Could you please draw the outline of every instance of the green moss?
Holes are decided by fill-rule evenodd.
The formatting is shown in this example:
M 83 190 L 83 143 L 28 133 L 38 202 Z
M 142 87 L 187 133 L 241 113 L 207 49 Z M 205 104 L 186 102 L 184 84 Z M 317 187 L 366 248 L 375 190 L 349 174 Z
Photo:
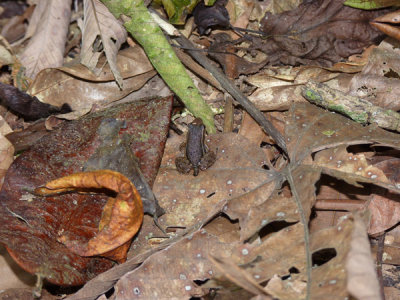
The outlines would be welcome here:
M 333 104 L 328 107 L 329 110 L 333 110 L 341 113 L 345 115 L 350 117 L 353 120 L 358 123 L 365 124 L 368 122 L 368 114 L 365 112 L 360 113 L 346 110 L 343 106 L 335 104 Z
M 323 100 L 322 96 L 318 93 L 310 89 L 306 89 L 308 90 L 305 90 L 305 97 L 309 100 L 320 104 L 321 102 L 322 104 Z

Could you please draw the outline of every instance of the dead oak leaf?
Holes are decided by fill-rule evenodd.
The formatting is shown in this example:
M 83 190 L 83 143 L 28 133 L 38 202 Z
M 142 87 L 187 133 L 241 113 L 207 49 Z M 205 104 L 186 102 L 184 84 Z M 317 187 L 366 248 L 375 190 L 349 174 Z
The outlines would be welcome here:
M 220 240 L 222 238 L 217 234 L 211 234 L 204 228 L 189 235 L 163 250 L 159 251 L 148 258 L 139 267 L 132 271 L 127 273 L 119 279 L 115 286 L 116 295 L 118 299 L 135 299 L 139 298 L 148 299 L 187 299 L 191 297 L 201 297 L 208 293 L 207 289 L 204 289 L 196 283 L 198 280 L 203 281 L 213 277 L 217 271 L 209 259 L 209 255 L 218 253 L 219 256 L 229 257 L 231 253 L 230 250 L 235 243 L 226 243 Z
M 109 170 L 99 170 L 95 171 L 77 173 L 54 180 L 50 181 L 43 187 L 35 189 L 35 193 L 42 196 L 52 195 L 65 192 L 99 189 L 105 188 L 116 192 L 117 196 L 114 198 L 110 197 L 104 207 L 101 219 L 99 225 L 99 233 L 87 242 L 83 244 L 75 240 L 71 240 L 65 235 L 61 235 L 58 240 L 63 243 L 72 251 L 82 256 L 105 255 L 103 254 L 115 249 L 129 241 L 136 233 L 140 228 L 143 218 L 143 205 L 139 194 L 134 185 L 125 176 L 118 172 Z M 125 247 L 125 256 L 127 250 Z
M 343 172 L 349 174 L 353 174 L 385 183 L 390 183 L 390 182 L 383 172 L 383 171 L 367 162 L 367 160 L 364 154 L 355 154 L 347 152 L 346 147 L 342 145 L 335 148 L 325 150 L 318 152 L 315 156 L 314 162 L 318 165 L 331 169 Z M 344 179 L 348 178 L 345 175 L 343 178 Z

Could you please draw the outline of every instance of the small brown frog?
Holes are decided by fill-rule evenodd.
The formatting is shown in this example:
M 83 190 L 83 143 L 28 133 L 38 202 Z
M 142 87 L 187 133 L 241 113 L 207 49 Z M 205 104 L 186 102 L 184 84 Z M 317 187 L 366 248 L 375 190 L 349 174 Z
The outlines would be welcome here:
M 204 140 L 205 138 L 205 127 L 201 119 L 197 118 L 193 122 L 188 125 L 188 132 L 186 142 L 181 145 L 181 151 L 185 151 L 185 157 L 176 157 L 175 163 L 177 170 L 181 173 L 188 174 L 193 168 L 193 175 L 197 176 L 200 170 L 205 170 L 215 163 L 216 157 L 215 153 L 209 150 L 206 145 Z

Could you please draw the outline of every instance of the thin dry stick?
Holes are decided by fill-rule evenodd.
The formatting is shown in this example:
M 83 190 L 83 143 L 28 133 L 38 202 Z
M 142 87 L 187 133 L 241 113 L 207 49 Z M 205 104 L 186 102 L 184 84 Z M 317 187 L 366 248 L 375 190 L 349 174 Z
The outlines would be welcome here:
M 280 148 L 287 154 L 287 149 L 285 139 L 280 133 L 258 108 L 235 86 L 233 82 L 226 77 L 212 62 L 193 45 L 193 43 L 181 34 L 170 24 L 154 13 L 152 13 L 155 22 L 169 35 L 175 37 L 176 41 L 185 49 L 187 49 L 188 53 L 201 65 L 213 75 L 220 84 L 236 101 L 240 103 L 243 107 L 261 127 L 264 131 L 272 137 Z
M 256 120 L 266 133 L 270 135 L 275 141 L 282 150 L 287 153 L 286 143 L 284 138 L 274 126 L 267 119 L 261 111 L 251 102 L 248 99 L 218 68 L 214 66 L 208 58 L 203 54 L 198 51 L 192 50 L 187 50 L 189 54 L 214 76 L 220 83 L 223 88 L 238 102 L 242 105 L 245 110 Z M 188 39 L 181 35 L 176 39 L 180 45 L 188 49 L 197 49 Z
M 384 248 L 385 234 L 386 236 L 385 232 L 378 238 L 378 242 L 377 259 L 376 257 L 377 263 L 377 274 L 380 286 L 381 299 L 384 300 L 385 300 L 384 287 L 383 277 L 382 270 L 382 264 Z
M 223 131 L 226 132 L 232 132 L 233 128 L 233 122 L 234 108 L 232 98 L 228 95 L 226 98 L 225 102 L 224 113 L 224 124 Z

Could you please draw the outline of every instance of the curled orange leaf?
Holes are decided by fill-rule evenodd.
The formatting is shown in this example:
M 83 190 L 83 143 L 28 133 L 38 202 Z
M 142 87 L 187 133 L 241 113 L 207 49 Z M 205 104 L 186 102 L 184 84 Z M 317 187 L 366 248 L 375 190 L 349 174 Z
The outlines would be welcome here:
M 100 255 L 109 257 L 109 253 L 113 253 L 120 247 L 123 253 L 118 254 L 118 261 L 124 260 L 123 256 L 126 256 L 127 247 L 126 246 L 139 229 L 143 220 L 143 205 L 139 194 L 135 187 L 128 178 L 118 172 L 107 170 L 99 170 L 95 171 L 77 173 L 48 182 L 45 186 L 36 189 L 34 193 L 44 196 L 48 196 L 60 193 L 73 191 L 80 192 L 84 191 L 86 192 L 105 188 L 113 191 L 117 193 L 116 198 L 110 197 L 104 207 L 99 226 L 99 232 L 85 243 L 75 240 L 70 240 L 66 235 L 61 235 L 58 240 L 64 244 L 72 251 L 82 256 L 89 256 Z

